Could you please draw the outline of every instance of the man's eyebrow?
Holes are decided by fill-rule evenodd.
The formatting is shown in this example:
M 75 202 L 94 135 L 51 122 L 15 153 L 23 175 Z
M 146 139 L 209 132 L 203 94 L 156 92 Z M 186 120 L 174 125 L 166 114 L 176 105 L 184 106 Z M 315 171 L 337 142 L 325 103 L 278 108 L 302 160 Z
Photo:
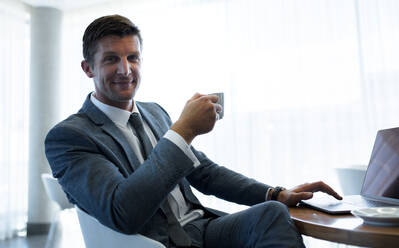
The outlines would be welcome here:
M 106 51 L 108 52 L 104 52 L 103 55 L 104 56 L 111 55 L 115 55 L 116 53 L 112 51 Z
M 139 55 L 142 53 L 139 51 L 133 51 L 127 54 L 131 55 Z
M 118 53 L 111 51 L 107 51 L 103 53 L 103 56 L 115 55 L 119 54 Z M 140 51 L 133 51 L 131 52 L 130 53 L 129 51 L 128 56 L 131 55 L 139 55 L 141 54 Z

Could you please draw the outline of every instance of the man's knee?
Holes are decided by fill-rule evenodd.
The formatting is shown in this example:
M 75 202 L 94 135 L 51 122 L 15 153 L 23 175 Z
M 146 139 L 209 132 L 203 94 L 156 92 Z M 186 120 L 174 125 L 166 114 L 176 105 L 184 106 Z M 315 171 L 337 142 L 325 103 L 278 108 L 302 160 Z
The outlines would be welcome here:
M 269 201 L 262 203 L 254 206 L 254 207 L 258 213 L 259 218 L 264 221 L 268 223 L 279 222 L 285 222 L 290 220 L 290 215 L 288 209 L 284 204 L 277 201 Z
M 304 247 L 302 239 L 296 228 L 294 223 L 291 219 L 287 206 L 280 202 L 274 201 L 269 201 L 254 206 L 259 215 L 258 214 L 259 219 L 254 226 L 253 235 L 256 235 L 255 242 L 257 247 Z
M 290 215 L 289 214 L 287 206 L 280 202 L 276 201 L 269 201 L 256 205 L 263 209 L 263 211 L 270 213 L 286 215 Z

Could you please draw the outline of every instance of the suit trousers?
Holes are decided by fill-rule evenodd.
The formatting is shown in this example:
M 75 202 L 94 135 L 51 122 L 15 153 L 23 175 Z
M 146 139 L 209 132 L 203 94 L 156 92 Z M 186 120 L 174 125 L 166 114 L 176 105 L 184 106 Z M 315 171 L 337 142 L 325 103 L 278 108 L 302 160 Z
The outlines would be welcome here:
M 222 248 L 267 247 L 305 247 L 301 236 L 290 217 L 287 207 L 282 203 L 275 201 L 269 201 L 252 206 L 245 210 L 235 213 L 212 219 L 202 219 L 191 222 L 183 227 L 191 237 L 193 241 L 193 247 L 198 247 L 211 248 L 215 247 Z

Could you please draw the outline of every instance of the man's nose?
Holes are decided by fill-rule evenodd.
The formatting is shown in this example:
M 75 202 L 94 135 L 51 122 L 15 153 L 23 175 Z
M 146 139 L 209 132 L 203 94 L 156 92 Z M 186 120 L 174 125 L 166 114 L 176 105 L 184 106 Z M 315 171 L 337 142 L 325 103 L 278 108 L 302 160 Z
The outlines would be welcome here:
M 130 65 L 127 59 L 125 58 L 123 59 L 121 59 L 120 63 L 118 65 L 118 73 L 122 74 L 127 76 L 128 75 L 132 72 L 131 71 Z

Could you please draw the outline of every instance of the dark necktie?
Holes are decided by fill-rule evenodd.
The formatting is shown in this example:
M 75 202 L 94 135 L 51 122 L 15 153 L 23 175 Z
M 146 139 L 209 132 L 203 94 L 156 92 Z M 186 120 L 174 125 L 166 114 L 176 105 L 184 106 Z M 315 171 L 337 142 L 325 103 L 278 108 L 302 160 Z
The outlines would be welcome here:
M 175 217 L 166 198 L 161 205 L 161 207 L 167 217 L 168 223 L 168 228 L 170 237 L 174 244 L 180 247 L 191 247 L 191 239 L 183 229 L 180 224 Z M 130 115 L 129 121 L 133 127 L 141 144 L 143 153 L 144 160 L 147 159 L 153 148 L 149 138 L 145 132 L 142 120 L 140 116 L 136 111 Z
M 130 115 L 129 121 L 133 127 L 142 147 L 143 154 L 144 160 L 149 156 L 153 148 L 153 147 L 149 138 L 145 132 L 142 120 L 140 116 L 137 112 L 135 112 Z

